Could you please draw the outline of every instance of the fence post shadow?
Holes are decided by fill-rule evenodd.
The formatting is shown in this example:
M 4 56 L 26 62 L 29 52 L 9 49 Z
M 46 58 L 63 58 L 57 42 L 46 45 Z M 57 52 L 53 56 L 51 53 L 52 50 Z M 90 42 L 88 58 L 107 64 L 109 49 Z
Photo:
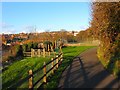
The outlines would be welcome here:
M 84 65 L 81 58 L 80 57 L 76 57 L 78 58 L 80 63 L 83 76 L 84 80 L 84 82 L 87 82 L 88 81 L 88 77 L 84 67 Z

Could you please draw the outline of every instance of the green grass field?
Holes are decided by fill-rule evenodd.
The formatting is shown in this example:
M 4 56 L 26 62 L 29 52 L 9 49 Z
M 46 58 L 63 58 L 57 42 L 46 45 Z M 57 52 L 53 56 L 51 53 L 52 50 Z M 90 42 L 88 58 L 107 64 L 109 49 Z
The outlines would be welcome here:
M 44 62 L 46 62 L 46 63 L 50 61 L 52 56 L 50 57 L 44 57 L 46 58 L 42 57 L 31 58 L 26 58 L 22 60 L 14 62 L 14 63 L 7 68 L 7 70 L 6 70 L 1 74 L 3 75 L 0 74 L 1 77 L 2 75 L 2 87 L 4 89 L 8 89 L 6 88 L 11 87 L 12 84 L 16 84 L 18 81 L 23 79 L 28 76 L 28 72 L 31 68 L 34 71 L 38 70 L 41 66 L 42 67 Z M 53 76 L 52 74 L 52 78 L 48 78 L 48 82 L 49 81 L 47 85 L 46 86 L 46 87 L 51 88 L 55 88 L 57 87 L 60 76 L 65 68 L 72 62 L 73 57 L 77 56 L 77 55 L 86 50 L 93 47 L 94 46 L 70 46 L 72 47 L 67 47 L 63 48 L 63 62 L 59 68 Z M 18 87 L 16 88 L 28 88 L 28 79 L 26 82 L 22 84 Z M 34 81 L 38 80 L 41 75 L 42 73 L 43 75 L 43 72 L 39 72 L 41 73 L 36 74 L 34 78 Z
M 69 46 L 71 47 L 66 47 L 62 49 L 63 51 L 63 62 L 62 63 L 56 72 L 54 76 L 53 74 L 52 77 L 48 78 L 48 83 L 45 85 L 41 87 L 44 88 L 42 87 L 46 88 L 57 88 L 59 81 L 60 77 L 62 73 L 69 64 L 70 66 L 70 64 L 75 56 L 79 55 L 79 54 L 88 49 L 95 47 L 96 46 Z
M 35 58 L 28 57 L 30 58 L 26 58 L 22 60 L 14 62 L 14 63 L 7 68 L 8 69 L 3 72 L 2 73 L 2 87 L 3 89 L 7 89 L 9 87 L 13 84 L 17 82 L 27 76 L 28 76 L 28 71 L 31 69 L 34 71 L 38 69 L 43 66 L 43 63 L 46 62 L 50 61 L 51 59 L 51 57 L 44 57 L 46 58 L 42 57 L 33 57 Z M 23 85 L 25 86 L 19 86 L 23 88 L 28 88 L 28 85 Z M 27 82 L 25 83 L 28 83 L 28 79 Z

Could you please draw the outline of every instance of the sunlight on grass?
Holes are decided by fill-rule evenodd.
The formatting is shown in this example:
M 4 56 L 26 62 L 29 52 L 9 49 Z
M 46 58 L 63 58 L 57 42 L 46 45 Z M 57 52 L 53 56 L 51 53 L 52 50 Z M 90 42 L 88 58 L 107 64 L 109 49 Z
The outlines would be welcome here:
M 26 58 L 20 61 L 17 61 L 15 62 L 6 69 L 8 70 L 5 70 L 2 74 L 2 78 L 3 82 L 2 80 L 3 89 L 4 89 L 11 86 L 13 84 L 17 82 L 27 76 L 28 76 L 28 71 L 31 69 L 34 71 L 38 69 L 43 66 L 44 61 L 47 62 L 51 60 L 50 58 L 52 57 L 44 57 L 46 58 L 42 57 L 38 57 L 34 58 L 36 57 L 33 58 L 29 57 L 31 58 Z M 26 88 L 29 86 L 25 86 Z M 24 88 L 23 86 L 22 88 Z

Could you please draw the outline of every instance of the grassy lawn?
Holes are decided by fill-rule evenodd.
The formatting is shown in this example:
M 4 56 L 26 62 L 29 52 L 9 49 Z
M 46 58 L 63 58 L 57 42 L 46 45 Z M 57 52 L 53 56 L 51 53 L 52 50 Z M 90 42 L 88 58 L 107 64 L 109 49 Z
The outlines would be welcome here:
M 8 89 L 6 88 L 11 87 L 11 85 L 15 84 L 21 80 L 28 76 L 28 72 L 31 68 L 33 71 L 33 72 L 37 70 L 41 67 L 42 67 L 45 60 L 46 63 L 50 61 L 52 56 L 48 57 L 44 57 L 46 58 L 43 57 L 25 58 L 23 60 L 17 61 L 12 64 L 9 66 L 8 66 L 7 70 L 6 70 L 1 74 L 0 75 L 1 77 L 2 75 L 2 87 L 3 85 L 2 89 Z M 50 88 L 56 88 L 58 84 L 59 80 L 60 77 L 64 69 L 72 62 L 73 58 L 79 54 L 87 49 L 94 47 L 92 46 L 73 46 L 71 47 L 67 47 L 63 48 L 63 61 L 61 65 L 54 75 L 52 75 L 51 79 L 49 76 L 48 78 L 48 82 L 46 86 L 45 84 L 45 87 Z M 21 84 L 16 87 L 18 88 L 28 88 L 28 80 L 27 78 L 26 82 L 22 83 Z M 34 79 L 34 81 L 36 81 L 43 75 L 43 71 L 38 72 L 40 73 L 35 74 Z
M 50 61 L 52 56 L 48 57 L 44 57 L 46 58 L 42 57 L 35 57 L 37 58 L 33 57 L 35 58 L 28 57 L 30 58 L 26 58 L 22 60 L 14 62 L 14 63 L 9 66 L 8 65 L 7 71 L 6 69 L 3 73 L 2 71 L 2 75 L 0 73 L 0 76 L 2 76 L 2 87 L 4 89 L 6 89 L 11 86 L 11 85 L 16 83 L 20 80 L 26 77 L 27 75 L 28 77 L 28 71 L 31 69 L 34 71 L 38 69 L 43 66 L 44 60 L 46 62 Z M 24 88 L 28 88 L 28 85 L 25 85 L 28 84 L 28 79 L 26 83 L 26 84 L 25 84 L 21 86 L 19 87 Z
M 93 48 L 95 46 L 72 46 L 70 47 L 66 47 L 62 49 L 63 51 L 63 61 L 61 65 L 60 65 L 58 69 L 55 73 L 55 75 L 52 75 L 52 76 L 48 78 L 48 82 L 45 86 L 44 84 L 44 88 L 57 88 L 59 81 L 60 77 L 62 73 L 69 64 L 70 66 L 70 64 L 75 56 L 79 55 L 81 53 L 86 50 L 90 48 Z

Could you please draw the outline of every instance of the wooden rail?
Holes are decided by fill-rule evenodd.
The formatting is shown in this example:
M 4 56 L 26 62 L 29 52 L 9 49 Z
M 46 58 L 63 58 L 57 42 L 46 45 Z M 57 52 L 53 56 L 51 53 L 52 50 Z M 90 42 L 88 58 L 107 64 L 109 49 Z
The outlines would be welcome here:
M 31 57 L 31 52 L 23 52 L 25 57 Z
M 53 55 L 51 54 L 55 54 L 55 52 L 53 52 L 42 50 L 44 51 L 34 52 L 23 52 L 24 56 L 27 57 L 39 57 L 44 56 L 42 57 Z
M 46 84 L 47 82 L 47 74 L 50 73 L 49 75 L 52 74 L 54 74 L 54 71 L 58 69 L 59 66 L 62 62 L 63 58 L 63 54 L 61 52 L 60 54 L 55 57 L 56 58 L 51 58 L 51 61 L 47 63 L 44 62 L 43 66 L 39 69 L 39 71 L 43 70 L 43 74 L 37 81 L 33 81 L 34 79 L 34 75 L 37 71 L 38 73 L 38 70 L 33 72 L 31 75 L 32 70 L 29 70 L 29 89 L 31 89 L 35 87 L 41 80 L 43 82 L 40 84 Z M 50 65 L 51 65 L 51 69 L 50 67 L 47 71 L 47 66 Z M 34 83 L 33 84 L 33 82 L 34 82 Z

